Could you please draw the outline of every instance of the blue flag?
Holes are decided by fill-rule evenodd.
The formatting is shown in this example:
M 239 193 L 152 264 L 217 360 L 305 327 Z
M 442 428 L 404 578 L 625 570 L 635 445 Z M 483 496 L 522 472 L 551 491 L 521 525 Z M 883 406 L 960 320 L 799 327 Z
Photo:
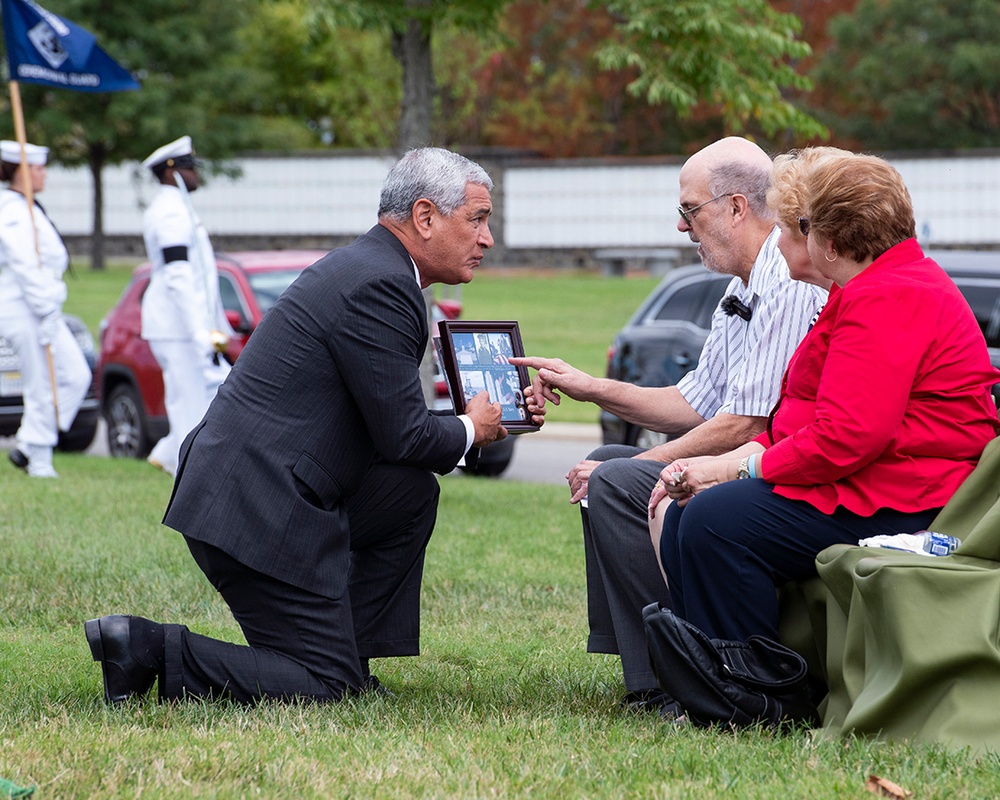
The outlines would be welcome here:
M 32 0 L 2 0 L 2 12 L 10 78 L 16 81 L 42 84 L 79 91 L 106 92 L 139 89 L 140 85 L 127 70 L 118 64 L 97 45 L 95 36 L 84 29 L 46 10 Z

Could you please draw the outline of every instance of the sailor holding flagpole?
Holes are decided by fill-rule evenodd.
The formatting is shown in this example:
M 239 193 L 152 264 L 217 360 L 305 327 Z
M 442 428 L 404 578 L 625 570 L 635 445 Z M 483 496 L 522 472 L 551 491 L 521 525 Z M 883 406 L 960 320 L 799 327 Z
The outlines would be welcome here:
M 147 461 L 172 475 L 176 472 L 179 448 L 186 434 L 199 423 L 230 368 L 222 355 L 233 332 L 225 317 L 219 297 L 218 276 L 214 252 L 205 228 L 192 207 L 188 194 L 199 187 L 199 175 L 190 136 L 184 136 L 155 150 L 143 163 L 161 183 L 143 218 L 143 231 L 148 257 L 153 267 L 149 286 L 141 304 L 141 330 L 162 370 L 170 433 L 156 444 Z
M 19 354 L 22 369 L 24 410 L 15 448 L 8 456 L 13 464 L 35 477 L 57 477 L 52 465 L 52 451 L 60 431 L 69 429 L 91 382 L 90 368 L 60 313 L 67 291 L 61 277 L 69 262 L 66 248 L 43 210 L 34 201 L 34 194 L 43 189 L 48 149 L 27 143 L 19 81 L 84 92 L 113 92 L 140 89 L 140 83 L 101 48 L 91 32 L 41 7 L 36 0 L 0 0 L 9 89 L 16 141 L 0 141 L 0 179 L 10 182 L 10 188 L 0 193 L 0 329 Z
M 48 148 L 25 143 L 23 155 L 19 141 L 0 141 L 0 179 L 10 183 L 0 194 L 0 330 L 19 356 L 23 385 L 24 409 L 14 448 L 9 454 L 10 461 L 33 477 L 58 478 L 51 462 L 59 431 L 68 431 L 84 399 L 93 376 L 76 339 L 62 317 L 62 306 L 68 293 L 62 277 L 70 260 L 61 238 L 34 196 L 45 188 Z

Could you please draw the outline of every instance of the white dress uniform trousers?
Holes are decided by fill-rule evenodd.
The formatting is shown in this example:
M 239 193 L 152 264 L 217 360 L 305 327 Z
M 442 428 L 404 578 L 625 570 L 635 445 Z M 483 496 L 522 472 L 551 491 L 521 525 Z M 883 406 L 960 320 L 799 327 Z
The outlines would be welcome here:
M 58 441 L 58 430 L 69 430 L 92 381 L 91 370 L 75 338 L 60 314 L 66 295 L 66 285 L 61 278 L 68 264 L 68 254 L 58 234 L 41 208 L 34 208 L 34 223 L 38 236 L 38 250 L 26 199 L 19 193 L 9 189 L 0 192 L 0 329 L 19 356 L 23 380 L 24 412 L 16 437 L 19 448 L 28 451 L 33 446 L 52 448 Z M 45 348 L 40 338 L 49 338 L 56 379 L 57 421 Z
M 228 363 L 221 357 L 215 357 L 209 336 L 210 330 L 220 330 L 228 335 L 232 333 L 222 310 L 218 292 L 218 278 L 214 253 L 206 231 L 191 206 L 184 189 L 180 186 L 162 185 L 144 215 L 143 224 L 147 255 L 153 267 L 150 282 L 142 301 L 142 338 L 147 340 L 163 374 L 166 407 L 170 429 L 169 434 L 158 442 L 149 458 L 172 475 L 176 470 L 179 449 L 184 437 L 201 419 L 229 371 Z M 164 251 L 172 248 L 185 248 L 187 257 L 165 261 Z

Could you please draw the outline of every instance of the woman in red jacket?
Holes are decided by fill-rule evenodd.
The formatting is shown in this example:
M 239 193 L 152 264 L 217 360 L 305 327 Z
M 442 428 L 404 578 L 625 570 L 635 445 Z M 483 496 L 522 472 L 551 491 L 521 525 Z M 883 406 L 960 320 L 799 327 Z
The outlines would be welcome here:
M 650 505 L 674 501 L 664 513 L 659 555 L 666 574 L 674 612 L 712 637 L 741 641 L 755 633 L 777 639 L 777 585 L 815 575 L 814 558 L 827 546 L 880 534 L 909 533 L 925 529 L 971 471 L 988 441 L 997 434 L 998 420 L 990 389 L 1000 376 L 991 366 L 984 338 L 966 301 L 946 273 L 917 245 L 911 199 L 896 169 L 873 156 L 846 155 L 820 159 L 801 177 L 805 213 L 798 221 L 813 264 L 834 282 L 825 308 L 792 357 L 768 429 L 751 443 L 721 456 L 684 459 L 665 466 Z

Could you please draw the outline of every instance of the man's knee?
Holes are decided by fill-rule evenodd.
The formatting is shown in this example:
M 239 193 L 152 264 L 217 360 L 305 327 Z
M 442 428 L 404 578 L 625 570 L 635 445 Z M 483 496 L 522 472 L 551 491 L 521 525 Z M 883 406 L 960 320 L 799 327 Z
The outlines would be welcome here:
M 436 505 L 438 501 L 440 493 L 440 488 L 438 480 L 430 470 L 412 468 L 407 476 L 407 480 L 412 489 L 413 494 L 418 497 L 422 497 Z
M 588 488 L 589 500 L 592 508 L 595 502 L 600 503 L 613 495 L 626 495 L 635 494 L 649 496 L 662 466 L 654 462 L 627 457 L 617 457 L 605 461 L 597 465 L 591 474 Z
M 361 489 L 356 496 L 361 498 L 369 496 L 382 500 L 384 495 L 399 504 L 421 509 L 430 503 L 436 505 L 440 492 L 439 484 L 434 474 L 429 470 L 408 465 L 388 464 L 376 464 L 369 472 Z
M 587 460 L 598 461 L 605 461 L 616 458 L 630 458 L 644 451 L 640 448 L 627 445 L 617 444 L 603 445 L 594 450 L 587 456 Z

